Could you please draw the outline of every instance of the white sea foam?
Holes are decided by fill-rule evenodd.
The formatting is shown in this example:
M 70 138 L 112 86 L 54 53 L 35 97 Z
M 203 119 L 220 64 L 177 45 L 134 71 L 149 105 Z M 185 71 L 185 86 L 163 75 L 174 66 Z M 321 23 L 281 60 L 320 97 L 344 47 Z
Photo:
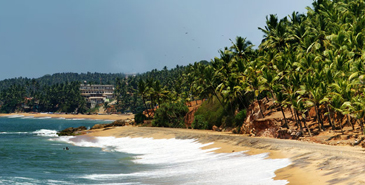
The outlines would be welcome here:
M 53 117 L 37 117 L 37 119 L 51 119 Z
M 30 132 L 0 132 L 0 134 L 27 134 Z
M 157 165 L 160 167 L 152 171 L 142 171 L 137 173 L 125 174 L 95 174 L 83 176 L 83 178 L 94 180 L 99 180 L 133 178 L 139 179 L 154 183 L 171 181 L 175 184 L 275 184 L 285 184 L 289 182 L 283 180 L 275 181 L 272 179 L 275 175 L 276 170 L 287 166 L 291 163 L 289 159 L 266 159 L 268 155 L 267 153 L 256 155 L 248 155 L 243 152 L 225 153 L 217 153 L 211 152 L 216 149 L 204 150 L 200 148 L 211 144 L 212 143 L 204 144 L 200 143 L 193 139 L 180 140 L 174 139 L 131 138 L 127 137 L 123 138 L 105 137 L 98 137 L 93 140 L 87 139 L 80 137 L 60 137 L 56 139 L 63 141 L 79 146 L 90 147 L 99 147 L 112 152 L 123 152 L 137 155 L 132 161 L 139 164 L 150 164 Z
M 57 132 L 56 130 L 41 129 L 41 130 L 34 131 L 33 134 L 35 134 L 39 136 L 50 137 L 58 137 Z
M 17 118 L 24 117 L 24 115 L 11 115 L 6 117 L 10 118 Z
M 116 120 L 100 120 L 100 121 L 113 122 Z
M 0 184 L 17 184 L 26 185 L 43 184 L 55 185 L 64 184 L 73 184 L 65 181 L 53 180 L 43 180 L 31 178 L 25 177 L 1 177 L 0 175 Z
M 33 116 L 26 116 L 24 117 L 20 118 L 22 119 L 33 119 L 35 117 Z
M 87 120 L 84 118 L 73 118 L 70 120 Z
M 67 118 L 61 117 L 57 118 L 60 119 L 65 120 Z

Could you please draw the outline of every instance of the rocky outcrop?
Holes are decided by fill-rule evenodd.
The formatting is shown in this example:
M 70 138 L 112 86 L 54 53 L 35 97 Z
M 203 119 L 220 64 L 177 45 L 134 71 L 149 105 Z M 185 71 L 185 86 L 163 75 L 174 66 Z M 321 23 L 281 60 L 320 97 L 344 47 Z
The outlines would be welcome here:
M 212 130 L 215 131 L 220 131 L 218 127 L 215 125 L 213 125 Z
M 257 101 L 253 103 L 249 106 L 247 117 L 245 121 L 240 130 L 240 133 L 247 134 L 251 136 L 266 137 L 274 138 L 289 139 L 298 139 L 302 134 L 301 132 L 293 129 L 289 129 L 281 128 L 281 125 L 284 125 L 284 121 L 282 118 L 278 118 L 276 115 L 268 116 L 263 117 L 261 111 L 266 112 L 266 110 L 274 105 L 269 103 L 264 100 L 260 100 L 262 101 Z
M 278 128 L 276 121 L 263 119 L 263 112 L 265 112 L 267 107 L 263 102 L 264 101 L 256 101 L 249 106 L 246 120 L 242 126 L 240 130 L 242 134 L 248 134 L 252 136 L 276 137 L 277 135 L 277 131 L 280 127 L 280 123 Z
M 71 136 L 80 134 L 83 131 L 88 129 L 84 126 L 81 126 L 76 128 L 70 127 L 65 129 L 57 133 L 58 136 Z
M 266 111 L 266 106 L 263 105 L 262 101 L 256 101 L 250 105 L 248 109 L 247 116 L 245 123 L 248 123 L 253 121 L 259 119 L 263 118 L 262 113 Z M 260 108 L 261 106 L 261 110 Z
M 293 129 L 281 128 L 277 130 L 277 138 L 282 139 L 297 139 L 302 136 L 303 133 L 300 131 Z
M 105 129 L 109 127 L 116 127 L 128 125 L 133 123 L 134 120 L 117 120 L 112 123 L 104 124 L 95 124 L 91 129 L 91 130 L 96 129 Z M 81 126 L 76 128 L 70 127 L 65 129 L 57 133 L 60 136 L 70 136 L 82 134 L 83 130 L 84 131 L 88 129 L 84 126 Z
M 101 129 L 111 127 L 116 127 L 128 125 L 131 123 L 131 120 L 117 120 L 112 123 L 106 124 L 96 124 L 90 129 Z
M 246 123 L 242 125 L 241 129 L 241 133 L 246 134 L 248 134 L 252 136 L 259 136 L 275 138 L 279 135 L 278 134 L 277 132 L 280 128 L 280 123 L 279 125 L 273 120 L 257 119 Z

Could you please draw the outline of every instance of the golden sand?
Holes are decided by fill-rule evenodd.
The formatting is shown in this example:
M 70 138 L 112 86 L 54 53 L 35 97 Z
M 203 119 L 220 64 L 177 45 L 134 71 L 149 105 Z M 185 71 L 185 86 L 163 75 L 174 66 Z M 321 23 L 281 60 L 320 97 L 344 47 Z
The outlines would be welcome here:
M 328 184 L 365 184 L 365 172 L 365 153 L 363 149 L 359 147 L 333 146 L 311 143 L 301 141 L 285 140 L 266 138 L 258 138 L 221 132 L 216 132 L 208 130 L 175 129 L 171 128 L 142 127 L 127 126 L 104 130 L 94 130 L 86 135 L 93 137 L 99 136 L 130 137 L 145 137 L 157 139 L 167 139 L 171 138 L 184 139 L 196 138 L 201 143 L 213 142 L 215 143 L 202 149 L 215 148 L 221 148 L 214 152 L 232 152 L 245 151 L 251 155 L 262 153 L 269 153 L 269 158 L 291 158 L 292 164 L 285 168 L 276 171 L 276 180 L 288 180 L 289 184 L 298 185 L 319 184 L 317 185 Z

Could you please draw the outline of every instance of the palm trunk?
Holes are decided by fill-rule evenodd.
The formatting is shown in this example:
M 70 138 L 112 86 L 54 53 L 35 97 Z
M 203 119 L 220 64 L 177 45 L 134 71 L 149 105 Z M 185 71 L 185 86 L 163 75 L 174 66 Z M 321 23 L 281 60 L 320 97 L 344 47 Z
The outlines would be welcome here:
M 229 100 L 230 102 L 230 106 L 232 111 L 232 115 L 235 115 L 235 109 L 233 107 L 232 102 L 233 101 Z
M 306 119 L 303 118 L 303 116 L 302 116 L 302 120 L 304 125 L 307 129 L 310 136 L 311 138 L 312 136 L 310 129 L 306 123 Z
M 221 105 L 226 113 L 228 114 L 228 113 L 224 105 L 220 99 L 219 98 L 216 92 L 214 92 L 214 94 Z
M 294 113 L 294 118 L 297 125 L 297 128 L 300 128 L 298 121 L 298 118 L 296 114 L 295 115 Z M 295 109 L 294 112 L 295 113 Z
M 247 111 L 247 108 L 245 104 L 245 102 L 242 98 L 242 96 L 238 96 L 241 103 Z
M 317 120 L 319 128 L 319 131 L 325 131 L 323 124 L 320 118 L 319 111 L 319 105 L 316 105 L 315 107 L 317 116 Z
M 142 95 L 142 99 L 144 104 L 145 105 L 148 117 L 148 118 L 152 118 L 151 117 L 149 110 L 145 101 L 145 99 Z
M 352 124 L 350 115 L 348 113 L 347 116 L 347 120 L 348 124 L 352 126 L 353 132 L 355 129 L 354 128 L 354 124 Z
M 299 126 L 301 132 L 303 132 L 303 128 L 301 124 L 300 118 L 297 110 L 294 110 L 297 117 L 297 123 Z
M 329 123 L 332 127 L 332 130 L 335 130 L 335 126 L 333 122 L 332 124 L 331 117 L 331 115 L 330 110 L 328 106 L 328 104 L 326 105 L 328 113 Z
M 258 103 L 261 114 L 264 119 L 265 117 L 261 108 L 260 101 L 259 102 L 258 97 L 256 97 L 256 99 Z
M 291 113 L 292 116 L 292 120 L 294 118 L 295 120 L 295 117 L 293 113 L 291 106 L 289 109 Z
M 281 126 L 289 129 L 288 125 L 285 114 L 281 105 L 280 104 L 280 108 L 282 112 L 284 119 L 284 123 L 285 121 L 284 125 Z
M 341 131 L 343 134 L 343 129 L 342 125 L 343 119 L 344 116 L 340 113 L 339 112 L 340 116 L 339 121 Z

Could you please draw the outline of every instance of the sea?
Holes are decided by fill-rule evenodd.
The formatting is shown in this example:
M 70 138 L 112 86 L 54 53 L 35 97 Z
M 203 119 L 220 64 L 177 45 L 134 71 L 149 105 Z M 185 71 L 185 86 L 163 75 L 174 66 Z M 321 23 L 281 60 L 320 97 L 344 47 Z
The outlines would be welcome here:
M 142 185 L 146 184 L 167 185 L 188 185 L 202 184 L 213 185 L 232 184 L 243 185 L 247 184 L 280 185 L 287 184 L 287 180 L 273 180 L 276 170 L 286 167 L 292 162 L 288 159 L 268 159 L 268 154 L 248 155 L 243 152 L 221 153 L 215 153 L 216 148 L 205 150 L 201 148 L 213 143 L 202 144 L 193 139 L 169 139 L 135 138 L 124 137 L 120 138 L 108 137 L 64 136 L 58 137 L 56 133 L 64 128 L 83 126 L 90 128 L 95 124 L 112 122 L 105 120 L 98 120 L 53 118 L 47 117 L 40 118 L 16 116 L 0 117 L 0 184 L 17 184 L 21 185 L 34 184 L 121 184 Z

